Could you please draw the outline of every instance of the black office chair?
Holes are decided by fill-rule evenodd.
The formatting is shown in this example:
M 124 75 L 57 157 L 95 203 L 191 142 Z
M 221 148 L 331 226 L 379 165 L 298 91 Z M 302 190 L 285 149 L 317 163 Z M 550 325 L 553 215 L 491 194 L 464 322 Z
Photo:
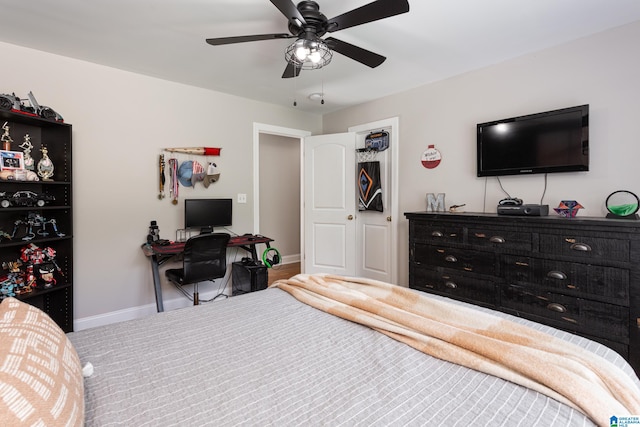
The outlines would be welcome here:
M 225 233 L 208 233 L 202 234 L 189 238 L 185 244 L 183 256 L 183 268 L 173 269 L 167 269 L 165 272 L 167 279 L 178 286 L 193 284 L 194 288 L 193 293 L 193 299 L 194 305 L 199 305 L 198 283 L 204 281 L 214 281 L 214 279 L 225 277 L 227 266 L 226 252 L 228 243 L 230 239 L 230 235 Z M 219 294 L 214 299 L 222 295 L 224 294 Z

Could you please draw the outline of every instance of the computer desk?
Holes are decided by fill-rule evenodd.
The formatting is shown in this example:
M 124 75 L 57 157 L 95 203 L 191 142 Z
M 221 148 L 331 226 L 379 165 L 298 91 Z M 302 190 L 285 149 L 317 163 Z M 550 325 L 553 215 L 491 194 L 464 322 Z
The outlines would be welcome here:
M 170 242 L 169 244 L 163 245 L 146 243 L 142 245 L 143 252 L 150 260 L 152 272 L 157 311 L 164 312 L 159 267 L 163 264 L 184 251 L 185 242 Z M 256 235 L 243 235 L 239 236 L 232 236 L 229 241 L 227 247 L 235 247 L 242 248 L 250 254 L 252 259 L 259 261 L 256 246 L 258 244 L 264 244 L 269 248 L 273 239 L 264 236 Z

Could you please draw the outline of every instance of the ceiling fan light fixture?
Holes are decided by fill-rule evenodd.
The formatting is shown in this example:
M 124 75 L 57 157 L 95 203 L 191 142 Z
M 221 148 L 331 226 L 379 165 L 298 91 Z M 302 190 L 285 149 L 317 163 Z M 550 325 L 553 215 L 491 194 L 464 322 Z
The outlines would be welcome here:
M 298 44 L 296 41 L 295 56 L 298 62 L 303 63 L 307 58 L 310 55 L 311 51 L 307 47 L 302 44 Z
M 308 56 L 309 60 L 313 63 L 319 63 L 322 58 L 320 52 L 316 50 L 317 51 L 310 52 Z
M 323 67 L 330 63 L 333 54 L 324 41 L 319 38 L 310 40 L 308 39 L 300 38 L 285 49 L 285 59 L 290 63 L 294 65 L 298 68 L 307 70 L 314 69 L 318 69 Z

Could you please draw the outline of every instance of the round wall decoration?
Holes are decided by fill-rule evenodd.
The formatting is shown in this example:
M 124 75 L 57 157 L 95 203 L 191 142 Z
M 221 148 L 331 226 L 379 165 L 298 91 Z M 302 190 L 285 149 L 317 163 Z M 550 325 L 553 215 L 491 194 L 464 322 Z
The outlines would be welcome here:
M 438 166 L 442 159 L 440 152 L 436 149 L 434 145 L 429 145 L 426 151 L 422 154 L 421 161 L 424 167 L 428 169 L 432 169 Z

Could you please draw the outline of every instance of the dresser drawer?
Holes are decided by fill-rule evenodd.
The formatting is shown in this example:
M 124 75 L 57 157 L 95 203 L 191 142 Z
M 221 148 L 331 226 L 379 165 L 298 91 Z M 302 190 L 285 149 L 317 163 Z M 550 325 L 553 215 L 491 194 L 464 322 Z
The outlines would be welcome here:
M 502 259 L 500 266 L 504 278 L 510 282 L 520 282 L 533 283 L 553 291 L 611 302 L 621 305 L 629 305 L 629 291 L 630 275 L 627 269 L 585 264 L 566 262 L 528 257 L 505 255 Z
M 630 242 L 628 239 L 609 237 L 597 237 L 566 234 L 562 235 L 558 235 L 540 234 L 540 252 L 548 254 L 599 259 L 611 260 L 623 262 L 628 262 L 630 258 Z
M 518 250 L 531 251 L 532 247 L 532 234 L 529 232 L 522 232 L 514 230 L 488 227 L 470 227 L 468 230 L 468 243 L 475 246 L 484 246 L 499 250 Z
M 529 314 L 541 319 L 545 319 L 545 323 L 560 327 L 565 329 L 621 342 L 628 343 L 629 331 L 629 312 L 628 308 L 596 301 L 562 295 L 551 292 L 537 292 L 524 286 L 509 285 L 501 287 L 501 305 L 506 308 Z
M 446 223 L 439 223 L 421 222 L 417 223 L 413 222 L 410 225 L 410 234 L 413 239 L 430 243 L 438 244 L 439 243 L 463 243 L 463 228 L 464 227 Z
M 494 307 L 497 305 L 497 296 L 495 283 L 490 280 L 485 280 L 445 271 L 443 269 L 431 270 L 420 266 L 412 265 L 409 270 L 413 279 L 410 288 L 428 292 L 432 292 L 448 296 L 455 299 L 461 299 L 477 303 L 479 302 Z
M 427 245 L 416 243 L 414 247 L 413 261 L 417 263 L 482 274 L 495 275 L 495 254 L 491 252 L 478 251 Z

